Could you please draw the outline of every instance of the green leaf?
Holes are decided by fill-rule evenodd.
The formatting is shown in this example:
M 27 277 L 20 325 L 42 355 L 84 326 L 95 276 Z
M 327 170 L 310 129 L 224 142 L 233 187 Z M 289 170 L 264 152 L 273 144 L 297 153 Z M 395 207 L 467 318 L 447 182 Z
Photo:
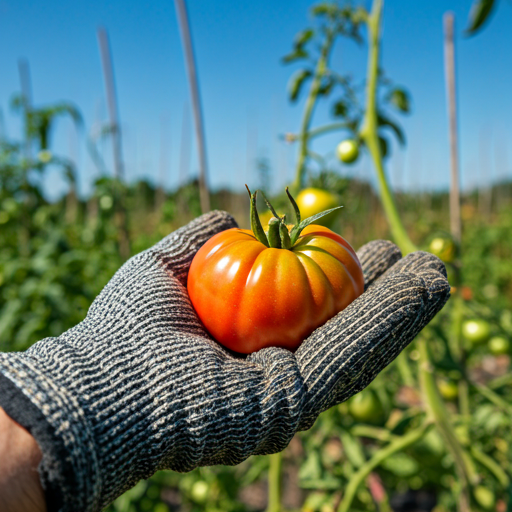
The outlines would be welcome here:
M 289 191 L 290 190 L 287 186 L 285 190 L 289 200 L 292 205 L 295 214 L 296 220 L 296 224 L 300 224 L 301 220 L 301 217 L 300 210 L 296 202 Z
M 476 0 L 473 4 L 470 11 L 468 22 L 468 26 L 465 32 L 469 36 L 474 35 L 483 25 L 489 17 L 495 5 L 495 0 Z
M 384 158 L 388 156 L 389 152 L 389 143 L 387 139 L 385 137 L 379 136 L 379 142 L 380 150 L 382 158 Z
M 297 48 L 291 53 L 285 56 L 281 59 L 283 64 L 287 64 L 295 61 L 298 60 L 306 58 L 310 55 L 310 54 L 301 48 Z
M 303 69 L 296 72 L 291 78 L 289 84 L 289 97 L 292 102 L 296 101 L 299 95 L 300 91 L 306 80 L 312 76 L 312 71 L 305 69 Z
M 322 95 L 327 96 L 331 91 L 335 83 L 332 77 L 325 77 L 320 86 L 318 90 L 318 95 Z
M 300 487 L 303 489 L 310 489 L 332 491 L 338 490 L 342 487 L 343 483 L 341 480 L 327 474 L 325 477 L 317 479 L 308 479 L 300 480 Z
M 387 127 L 391 129 L 397 138 L 397 139 L 401 146 L 405 146 L 406 142 L 405 135 L 399 125 L 390 119 L 385 116 L 381 113 L 378 113 L 377 120 L 379 127 Z M 388 145 L 386 140 L 384 138 L 384 144 Z M 387 146 L 386 148 L 386 155 L 387 153 Z
M 335 117 L 341 117 L 343 118 L 347 116 L 348 112 L 348 105 L 344 100 L 340 100 L 335 103 L 334 104 L 332 108 L 332 115 Z
M 267 198 L 265 194 L 261 191 L 264 201 L 267 207 L 271 212 L 276 219 L 278 219 L 282 224 L 283 220 L 280 216 L 279 216 L 274 208 Z
M 318 451 L 312 451 L 307 457 L 305 461 L 301 466 L 299 472 L 299 480 L 307 480 L 320 479 L 322 475 L 322 468 L 320 456 Z
M 329 3 L 325 2 L 327 3 L 321 3 L 316 5 L 312 7 L 311 11 L 314 16 L 333 16 L 337 10 L 337 6 L 334 4 Z
M 410 97 L 407 91 L 403 89 L 399 88 L 394 88 L 389 95 L 389 100 L 392 105 L 400 111 L 404 113 L 410 113 Z
M 343 207 L 344 206 L 339 206 L 314 215 L 302 221 L 297 225 L 293 227 L 290 233 L 291 243 L 293 245 L 299 237 L 302 230 L 309 225 L 313 223 L 317 220 Z
M 387 458 L 382 461 L 381 466 L 395 475 L 399 477 L 408 477 L 412 476 L 418 472 L 419 466 L 417 462 L 410 456 L 402 452 L 399 452 L 390 457 Z
M 248 192 L 250 199 L 251 206 L 250 211 L 251 224 L 251 228 L 256 238 L 267 247 L 270 247 L 265 233 L 261 224 L 257 210 L 256 201 L 257 203 L 257 195 L 258 189 L 252 194 L 246 184 L 246 188 Z
M 314 34 L 314 30 L 310 28 L 304 30 L 299 32 L 296 36 L 295 41 L 294 39 L 294 44 L 297 49 L 302 47 L 305 44 L 312 38 Z

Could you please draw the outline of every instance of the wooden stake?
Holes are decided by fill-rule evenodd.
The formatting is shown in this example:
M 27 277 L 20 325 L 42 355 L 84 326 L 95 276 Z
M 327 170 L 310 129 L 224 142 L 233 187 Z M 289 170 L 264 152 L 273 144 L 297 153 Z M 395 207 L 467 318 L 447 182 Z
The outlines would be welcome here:
M 18 59 L 18 69 L 19 73 L 21 90 L 22 96 L 25 102 L 25 106 L 26 110 L 25 117 L 32 108 L 32 90 L 31 85 L 29 65 L 27 59 Z M 27 135 L 25 138 L 24 150 L 26 159 L 29 160 L 31 159 L 31 139 L 30 141 Z M 24 120 L 27 122 L 27 119 Z M 27 128 L 25 125 L 25 129 Z
M 450 12 L 444 14 L 444 49 L 445 63 L 446 85 L 448 106 L 449 126 L 450 156 L 451 172 L 450 203 L 450 227 L 452 235 L 455 241 L 460 244 L 461 240 L 460 194 L 459 184 L 458 140 L 455 70 L 454 26 L 454 14 Z
M 113 144 L 114 163 L 115 171 L 115 177 L 118 181 L 122 182 L 124 178 L 124 168 L 122 159 L 121 138 L 119 126 L 117 99 L 115 89 L 114 78 L 110 47 L 107 33 L 105 29 L 100 27 L 97 31 L 105 83 Z M 117 192 L 121 183 L 116 183 L 114 191 L 115 195 L 116 223 L 118 228 L 119 236 L 119 249 L 121 257 L 126 260 L 130 255 L 130 241 L 128 227 L 127 214 L 124 205 L 124 200 L 122 192 Z
M 183 186 L 188 181 L 190 164 L 190 130 L 189 109 L 187 104 L 184 104 L 183 109 L 181 132 L 180 152 L 179 171 L 179 187 Z
M 159 174 L 159 178 L 156 190 L 155 205 L 156 210 L 161 215 L 162 211 L 162 207 L 165 201 L 165 181 L 167 172 L 168 159 L 170 144 L 168 130 L 169 118 L 163 114 L 160 117 L 160 151 Z
M 191 37 L 188 15 L 185 3 L 185 0 L 175 0 L 175 5 L 177 13 L 185 56 L 186 65 L 194 114 L 196 136 L 198 149 L 200 170 L 199 181 L 201 208 L 203 213 L 210 211 L 210 198 L 207 181 L 207 164 L 204 125 L 199 92 L 198 79 Z
M 123 180 L 124 176 L 124 167 L 122 159 L 122 154 L 120 130 L 119 126 L 117 98 L 115 88 L 113 69 L 110 46 L 107 32 L 105 28 L 101 27 L 96 30 L 99 44 L 106 91 L 110 122 L 112 133 L 115 176 L 118 180 Z

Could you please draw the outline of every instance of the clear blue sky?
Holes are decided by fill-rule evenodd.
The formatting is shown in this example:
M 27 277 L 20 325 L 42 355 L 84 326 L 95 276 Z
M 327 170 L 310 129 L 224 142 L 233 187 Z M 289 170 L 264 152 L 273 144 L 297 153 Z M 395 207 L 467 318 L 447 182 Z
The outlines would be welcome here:
M 128 180 L 144 177 L 157 181 L 163 168 L 166 187 L 175 187 L 180 177 L 180 149 L 183 117 L 190 102 L 173 0 L 146 2 L 124 1 L 0 0 L 0 101 L 9 137 L 20 135 L 19 119 L 9 109 L 9 99 L 19 88 L 17 58 L 26 57 L 30 65 L 34 103 L 40 105 L 70 99 L 80 108 L 89 131 L 95 122 L 108 120 L 96 33 L 98 25 L 106 26 L 110 36 L 124 138 L 124 156 Z M 448 185 L 448 154 L 446 104 L 444 86 L 442 16 L 447 9 L 454 11 L 457 23 L 457 61 L 462 182 L 465 187 L 503 177 L 512 178 L 512 79 L 512 4 L 501 0 L 496 13 L 481 33 L 469 40 L 461 36 L 472 1 L 468 0 L 434 0 L 429 2 L 385 0 L 382 64 L 389 76 L 412 92 L 414 112 L 402 121 L 409 143 L 404 151 L 395 148 L 387 168 L 394 186 L 405 188 L 442 188 Z M 205 121 L 211 184 L 215 187 L 232 186 L 241 189 L 244 182 L 257 186 L 254 162 L 257 156 L 269 157 L 277 187 L 292 179 L 296 148 L 279 141 L 279 134 L 298 129 L 302 103 L 291 106 L 286 97 L 286 84 L 294 68 L 281 65 L 278 59 L 289 51 L 295 33 L 308 25 L 310 2 L 302 0 L 260 0 L 253 2 L 189 0 L 188 5 L 199 73 Z M 87 193 L 90 183 L 98 174 L 86 152 L 85 135 L 75 136 L 70 122 L 62 120 L 57 126 L 53 141 L 57 152 L 75 158 L 79 164 L 81 192 Z M 362 80 L 366 65 L 366 51 L 346 41 L 337 49 L 332 62 L 334 68 Z M 48 173 L 45 181 L 49 196 L 56 196 L 66 188 L 56 171 Z M 374 175 L 368 160 L 364 158 L 356 165 L 339 171 L 369 178 Z M 333 149 L 337 139 L 330 137 L 315 147 L 323 154 Z M 326 104 L 319 104 L 314 125 L 328 119 Z M 189 176 L 197 172 L 197 157 L 192 143 Z M 105 145 L 105 154 L 110 167 L 109 148 Z

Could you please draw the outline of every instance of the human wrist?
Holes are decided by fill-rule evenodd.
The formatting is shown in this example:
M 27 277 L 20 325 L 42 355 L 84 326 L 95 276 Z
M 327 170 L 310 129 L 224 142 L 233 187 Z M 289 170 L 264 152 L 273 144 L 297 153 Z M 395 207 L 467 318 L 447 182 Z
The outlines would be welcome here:
M 42 454 L 39 446 L 31 434 L 8 416 L 2 408 L 0 409 L 0 509 L 5 512 L 45 512 L 46 508 L 43 490 L 39 479 L 38 466 L 42 458 Z

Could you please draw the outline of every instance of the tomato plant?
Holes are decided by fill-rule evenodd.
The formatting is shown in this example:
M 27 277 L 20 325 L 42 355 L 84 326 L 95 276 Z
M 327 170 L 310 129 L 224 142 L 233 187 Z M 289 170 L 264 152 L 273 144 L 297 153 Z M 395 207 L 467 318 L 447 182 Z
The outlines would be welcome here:
M 336 195 L 331 192 L 318 188 L 310 187 L 302 190 L 298 195 L 296 201 L 302 215 L 307 218 L 337 206 L 338 202 Z M 340 211 L 336 210 L 317 220 L 317 224 L 327 227 L 332 227 Z
M 187 286 L 191 301 L 203 325 L 215 339 L 230 349 L 242 353 L 250 353 L 268 346 L 281 346 L 293 350 L 316 328 L 347 306 L 364 291 L 364 281 L 362 270 L 354 250 L 342 237 L 325 227 L 313 224 L 323 213 L 301 221 L 300 211 L 290 194 L 289 198 L 296 212 L 297 224 L 290 229 L 274 210 L 275 218 L 270 221 L 268 233 L 263 231 L 256 209 L 256 192 L 251 197 L 251 212 L 252 230 L 233 228 L 215 235 L 198 251 L 191 264 Z
M 359 146 L 356 140 L 351 139 L 347 139 L 340 142 L 336 148 L 336 152 L 338 157 L 342 162 L 347 164 L 355 162 L 358 158 L 359 154 Z

